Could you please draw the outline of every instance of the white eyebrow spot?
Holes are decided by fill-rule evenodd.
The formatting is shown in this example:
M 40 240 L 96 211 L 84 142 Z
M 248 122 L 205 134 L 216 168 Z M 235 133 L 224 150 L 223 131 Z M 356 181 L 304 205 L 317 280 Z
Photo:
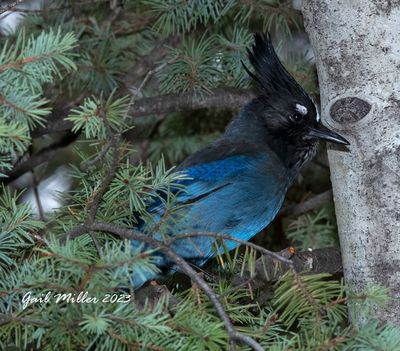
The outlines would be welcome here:
M 295 109 L 296 107 L 296 111 L 300 113 L 300 114 L 304 116 L 307 115 L 308 111 L 306 107 L 300 104 L 296 104 Z

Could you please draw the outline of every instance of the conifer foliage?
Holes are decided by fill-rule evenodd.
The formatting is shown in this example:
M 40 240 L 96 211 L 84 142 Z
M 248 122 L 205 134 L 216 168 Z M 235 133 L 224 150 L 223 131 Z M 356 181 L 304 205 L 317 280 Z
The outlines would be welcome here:
M 239 107 L 251 96 L 249 80 L 241 66 L 255 31 L 271 31 L 276 38 L 287 66 L 305 88 L 317 97 L 314 67 L 304 59 L 306 52 L 294 53 L 288 50 L 295 37 L 303 34 L 301 13 L 284 0 L 203 0 L 183 1 L 161 0 L 59 0 L 43 1 L 37 11 L 14 5 L 8 9 L 21 11 L 23 19 L 14 32 L 4 32 L 0 38 L 0 229 L 0 349 L 5 350 L 261 350 L 400 350 L 400 331 L 395 326 L 381 325 L 373 316 L 374 307 L 387 301 L 387 290 L 371 285 L 360 296 L 348 291 L 339 275 L 298 273 L 287 255 L 271 253 L 283 249 L 290 243 L 300 250 L 338 245 L 331 202 L 294 218 L 286 210 L 265 237 L 216 258 L 204 271 L 185 263 L 169 247 L 168 226 L 183 213 L 175 204 L 176 190 L 183 178 L 172 166 L 219 134 Z M 301 203 L 330 185 L 322 151 L 316 162 L 309 167 L 295 185 L 295 194 L 289 194 L 289 203 Z M 54 164 L 66 164 L 72 188 L 58 196 L 60 207 L 47 213 L 40 206 L 40 185 L 54 170 Z M 159 272 L 151 252 L 158 250 L 169 257 L 187 277 L 174 276 L 134 292 L 130 285 L 132 273 Z M 277 267 L 285 266 L 287 273 L 261 286 L 251 277 L 260 274 L 260 255 L 268 255 Z M 355 304 L 363 305 L 364 325 L 353 325 L 347 318 L 347 311 Z M 165 203 L 167 216 L 156 221 L 148 212 L 149 204 Z M 38 211 L 34 212 L 21 195 L 34 188 Z M 132 249 L 131 239 L 151 245 L 153 250 Z M 246 274 L 251 278 L 243 284 L 236 284 L 237 278 Z M 166 233 L 162 241 L 152 237 L 155 232 Z M 309 183 L 315 173 L 319 173 L 320 182 Z M 225 244 L 222 238 L 215 249 L 221 252 Z M 0 21 L 10 14 L 0 14 Z M 141 233 L 139 227 L 150 228 Z

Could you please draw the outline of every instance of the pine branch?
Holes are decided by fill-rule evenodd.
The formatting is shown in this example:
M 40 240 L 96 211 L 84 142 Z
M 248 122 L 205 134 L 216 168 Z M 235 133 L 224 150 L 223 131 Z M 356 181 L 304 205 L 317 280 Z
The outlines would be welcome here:
M 218 295 L 214 293 L 207 283 L 204 280 L 185 260 L 178 255 L 167 245 L 146 235 L 129 230 L 110 223 L 95 222 L 87 226 L 80 227 L 74 234 L 80 233 L 81 234 L 89 230 L 100 231 L 111 233 L 120 237 L 132 240 L 138 240 L 146 243 L 155 248 L 159 248 L 160 251 L 173 262 L 199 286 L 205 293 L 213 304 L 217 313 L 223 322 L 226 329 L 231 340 L 236 342 L 240 342 L 250 346 L 253 350 L 260 351 L 264 350 L 259 343 L 252 338 L 236 331 L 233 325 L 225 311 Z M 69 233 L 69 238 L 72 238 L 72 233 Z
M 30 110 L 28 109 L 24 109 L 24 108 L 19 106 L 6 98 L 5 96 L 0 94 L 0 104 L 3 104 L 8 106 L 16 111 L 17 111 L 23 114 L 28 115 L 30 114 Z
M 57 68 L 54 63 L 57 62 L 69 70 L 75 69 L 75 64 L 71 59 L 72 55 L 68 52 L 76 46 L 76 39 L 72 33 L 68 33 L 61 37 L 61 31 L 59 30 L 56 32 L 51 31 L 48 33 L 43 32 L 36 38 L 32 37 L 28 39 L 26 44 L 23 48 L 15 47 L 13 53 L 12 51 L 5 55 L 6 51 L 4 50 L 1 54 L 0 74 L 10 70 L 22 70 L 27 64 L 40 64 L 40 66 L 36 66 L 36 69 L 41 67 L 43 75 L 48 75 L 48 72 L 54 72 L 59 73 Z M 39 77 L 37 70 L 33 76 Z M 21 34 L 23 40 L 24 34 Z M 52 65 L 48 65 L 50 61 Z M 7 48 L 7 42 L 5 48 Z
M 146 235 L 109 223 L 97 222 L 80 226 L 73 229 L 69 232 L 65 234 L 68 238 L 72 239 L 89 231 L 101 231 L 113 234 L 125 239 L 134 240 L 138 240 L 158 249 L 180 268 L 180 270 L 186 274 L 206 293 L 223 322 L 231 340 L 245 343 L 250 346 L 255 350 L 262 350 L 261 346 L 251 338 L 240 333 L 235 330 L 220 302 L 218 295 L 215 294 L 208 285 L 186 261 L 179 256 L 169 247 L 170 243 L 156 240 Z M 308 272 L 316 272 L 321 269 L 327 268 L 332 270 L 333 266 L 332 261 L 335 252 L 340 257 L 340 252 L 336 249 L 322 249 L 327 251 L 322 255 L 320 250 L 313 252 L 306 252 L 296 255 L 292 266 L 291 262 L 294 258 L 283 268 L 278 268 L 283 265 L 277 266 L 273 256 L 269 253 L 262 258 L 271 260 L 269 262 L 259 259 L 256 264 L 256 277 L 252 277 L 256 282 L 260 281 L 264 282 L 267 275 L 267 281 L 272 281 L 265 272 L 265 267 L 269 267 L 274 270 L 275 275 L 274 280 L 279 277 L 275 274 L 279 271 L 281 277 L 289 270 L 293 272 L 302 271 L 306 268 Z M 181 239 L 186 236 L 180 236 Z M 233 241 L 234 239 L 229 237 Z M 218 234 L 213 235 L 218 236 Z
M 10 69 L 20 69 L 25 65 L 29 63 L 34 63 L 43 59 L 51 57 L 51 53 L 47 54 L 43 54 L 45 55 L 27 57 L 19 59 L 12 63 L 1 65 L 0 66 L 0 73 Z

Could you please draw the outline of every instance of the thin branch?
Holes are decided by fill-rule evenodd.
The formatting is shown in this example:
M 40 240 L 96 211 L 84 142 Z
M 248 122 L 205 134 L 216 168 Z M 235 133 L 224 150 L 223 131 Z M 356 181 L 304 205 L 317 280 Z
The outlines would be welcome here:
M 38 126 L 30 132 L 32 138 L 42 137 L 43 135 L 72 129 L 73 123 L 63 119 L 68 116 L 71 108 L 78 106 L 82 101 L 90 95 L 86 90 L 72 100 L 68 102 L 64 105 L 62 107 L 58 107 L 53 110 L 52 113 L 46 116 L 46 126 Z
M 73 7 L 71 6 L 67 6 L 51 7 L 40 9 L 25 9 L 17 7 L 16 6 L 24 2 L 24 0 L 18 0 L 5 7 L 0 7 L 0 15 L 5 12 L 17 12 L 28 13 L 37 14 L 46 13 L 52 11 L 57 11 L 70 9 Z M 95 1 L 91 0 L 91 1 L 82 2 L 78 2 L 73 4 L 74 6 L 79 7 L 87 5 L 92 5 L 95 3 L 100 3 L 107 2 L 107 0 L 103 0 Z M 0 17 L 1 20 L 5 17 Z
M 236 242 L 240 244 L 245 245 L 254 249 L 270 257 L 282 262 L 289 266 L 292 266 L 292 261 L 284 257 L 278 253 L 273 252 L 268 250 L 263 247 L 248 241 L 239 239 L 231 236 L 227 234 L 207 232 L 198 232 L 196 233 L 187 233 L 179 235 L 175 235 L 168 240 L 166 244 L 170 246 L 175 241 L 189 238 L 194 237 L 210 237 L 227 240 Z
M 137 98 L 142 95 L 141 94 L 142 90 L 149 80 L 151 76 L 160 71 L 168 65 L 176 60 L 175 56 L 174 58 L 173 58 L 167 62 L 165 62 L 159 66 L 155 68 L 148 71 L 138 88 L 131 91 L 132 95 L 126 112 L 124 118 L 128 118 L 126 117 L 131 114 L 132 110 L 134 110 L 133 106 L 137 104 Z
M 4 7 L 0 6 L 0 15 L 8 11 L 13 11 L 13 10 L 18 4 L 23 2 L 23 0 L 19 0 L 15 1 L 9 4 Z
M 82 224 L 72 228 L 66 232 L 64 234 L 61 239 L 61 242 L 63 242 L 68 239 L 73 239 L 86 233 L 89 231 L 87 225 L 82 223 Z
M 94 233 L 92 232 L 89 233 L 92 239 L 99 257 L 102 258 L 103 254 L 103 252 L 99 242 L 98 241 Z
M 151 26 L 152 22 L 154 22 L 157 17 L 153 16 L 144 16 L 142 13 L 141 15 L 136 17 L 131 25 L 131 26 L 132 27 L 128 28 L 122 26 L 118 27 L 118 25 L 115 25 L 113 30 L 113 34 L 117 37 L 127 36 L 130 35 L 135 34 L 143 30 L 149 26 Z M 142 63 L 142 57 L 141 57 L 137 60 Z M 153 61 L 159 61 L 156 57 L 156 59 L 153 58 Z
M 150 52 L 145 55 L 143 55 L 133 62 L 131 66 L 127 68 L 128 75 L 124 76 L 124 82 L 127 89 L 132 86 L 136 86 L 141 81 L 148 71 L 156 67 L 156 62 L 161 62 L 169 53 L 171 47 L 177 47 L 181 41 L 181 36 L 173 35 L 163 39 L 157 40 Z M 135 28 L 138 30 L 149 24 L 157 18 L 153 16 L 147 17 L 142 14 L 135 19 Z M 125 33 L 127 28 L 124 28 L 120 30 Z M 114 33 L 118 36 L 118 29 Z
M 111 142 L 109 141 L 107 141 L 106 145 L 104 145 L 98 154 L 92 159 L 88 159 L 84 161 L 81 162 L 80 167 L 82 170 L 86 171 L 92 166 L 98 162 L 102 160 L 107 153 L 111 147 Z
M 319 208 L 328 203 L 332 201 L 333 195 L 332 189 L 329 190 L 314 196 L 307 200 L 298 204 L 292 205 L 282 209 L 279 214 L 279 216 L 298 216 L 305 213 Z
M 28 57 L 18 60 L 13 63 L 5 64 L 0 66 L 0 73 L 10 69 L 15 69 L 20 68 L 26 64 L 39 61 L 45 57 L 48 57 L 48 54 L 40 56 L 34 56 Z
M 136 94 L 137 97 L 139 93 L 140 93 L 152 75 L 156 74 L 157 73 L 163 69 L 168 65 L 173 63 L 177 58 L 178 57 L 175 57 L 169 60 L 170 61 L 165 62 L 159 66 L 151 70 L 149 70 L 142 82 L 138 88 Z
M 210 95 L 204 96 L 200 98 L 196 97 L 191 93 L 185 93 L 177 95 L 164 95 L 144 98 L 137 100 L 129 114 L 134 117 L 144 116 L 189 110 L 193 110 L 205 108 L 234 109 L 242 107 L 256 96 L 250 91 L 245 91 L 232 88 L 218 88 L 211 91 Z
M 236 109 L 242 107 L 255 97 L 254 93 L 250 91 L 240 90 L 232 88 L 218 88 L 211 91 L 211 94 L 200 98 L 195 98 L 192 93 L 188 93 L 173 95 L 164 95 L 137 99 L 129 110 L 128 114 L 132 117 L 142 117 L 156 114 L 157 115 L 174 112 L 207 108 L 228 109 Z M 48 122 L 45 128 L 37 128 L 32 133 L 32 137 L 38 137 L 47 134 L 72 129 L 73 126 L 72 122 L 63 119 L 69 114 L 69 109 L 58 109 L 45 118 Z M 136 95 L 135 91 L 133 94 Z
M 7 324 L 13 321 L 22 323 L 26 324 L 30 324 L 40 326 L 49 326 L 49 323 L 43 320 L 33 319 L 32 319 L 25 317 L 18 317 L 11 314 L 5 314 L 1 313 L 0 316 L 0 326 L 3 325 Z
M 110 140 L 110 146 L 112 150 L 112 162 L 106 176 L 103 180 L 100 186 L 96 192 L 94 197 L 89 205 L 89 214 L 87 219 L 87 223 L 92 223 L 95 219 L 97 212 L 104 194 L 108 188 L 116 173 L 118 167 L 120 155 L 120 150 L 119 135 L 114 135 L 108 123 L 107 116 L 106 117 L 105 112 L 102 107 L 99 112 L 105 126 L 107 136 Z
M 117 167 L 118 169 L 120 151 L 118 146 L 112 146 L 113 152 L 112 159 L 112 163 L 108 171 L 106 176 L 102 182 L 99 188 L 96 192 L 89 206 L 90 209 L 88 219 L 89 223 L 94 221 L 96 215 L 101 202 L 102 198 L 104 194 L 108 188 L 116 173 Z
M 39 189 L 38 191 L 39 183 L 37 177 L 35 173 L 34 169 L 31 170 L 32 178 L 32 183 L 34 194 L 35 199 L 36 203 L 38 209 L 39 219 L 44 222 L 46 221 L 46 218 L 44 214 L 42 203 L 40 198 Z
M 30 114 L 30 111 L 23 108 L 14 103 L 7 99 L 4 95 L 0 95 L 0 104 L 2 104 L 6 105 L 11 108 L 23 114 L 28 115 Z M 0 73 L 2 72 L 2 68 L 0 65 Z M 9 65 L 7 65 L 2 66 L 5 67 Z
M 44 163 L 49 161 L 53 158 L 55 154 L 57 149 L 65 147 L 69 145 L 77 139 L 79 135 L 79 133 L 76 134 L 69 132 L 59 140 L 42 149 L 28 158 L 16 164 L 10 171 L 6 172 L 7 178 L 3 178 L 2 181 L 4 184 L 8 184 L 22 175 L 27 172 Z

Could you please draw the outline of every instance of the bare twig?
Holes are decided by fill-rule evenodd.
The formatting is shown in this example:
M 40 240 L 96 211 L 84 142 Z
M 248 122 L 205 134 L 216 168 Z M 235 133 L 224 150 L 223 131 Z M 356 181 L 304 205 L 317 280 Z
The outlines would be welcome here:
M 316 195 L 305 201 L 295 205 L 292 205 L 282 209 L 279 214 L 279 216 L 298 216 L 305 213 L 319 208 L 328 203 L 332 201 L 333 194 L 332 189 L 324 192 L 320 194 Z
M 100 258 L 101 256 L 102 258 L 102 249 L 94 233 L 92 232 L 89 233 L 91 237 L 96 248 L 97 252 Z
M 32 319 L 25 317 L 19 317 L 15 316 L 12 314 L 5 314 L 1 313 L 0 316 L 0 326 L 12 322 L 18 322 L 26 324 L 30 324 L 40 326 L 49 326 L 49 323 L 43 320 L 33 319 Z
M 18 0 L 13 2 L 12 2 L 4 7 L 1 6 L 0 9 L 0 15 L 4 13 L 4 12 L 11 11 L 15 8 L 18 4 L 23 2 L 23 0 Z
M 37 205 L 39 217 L 41 221 L 45 222 L 46 220 L 43 209 L 42 203 L 40 197 L 39 190 L 38 192 L 39 183 L 36 176 L 34 169 L 31 170 L 32 176 L 32 183 L 35 199 Z
M 234 109 L 242 107 L 256 96 L 250 91 L 245 91 L 232 88 L 218 88 L 211 91 L 210 95 L 204 96 L 200 98 L 196 97 L 191 93 L 185 93 L 177 95 L 164 95 L 144 98 L 137 100 L 132 111 L 130 111 L 130 115 L 134 117 L 144 116 L 189 110 L 193 110 L 205 108 Z
M 90 95 L 86 90 L 76 97 L 62 106 L 55 108 L 52 113 L 46 116 L 46 126 L 38 126 L 31 131 L 31 137 L 34 138 L 40 137 L 46 134 L 54 133 L 72 129 L 73 125 L 71 121 L 64 120 L 65 116 L 66 118 L 70 112 L 70 109 L 77 106 L 86 98 Z
M 61 242 L 65 241 L 67 239 L 73 239 L 84 234 L 88 232 L 88 229 L 87 224 L 82 223 L 82 224 L 72 228 L 65 233 L 61 239 Z
M 148 71 L 138 88 L 131 91 L 132 95 L 126 112 L 124 118 L 131 114 L 134 109 L 136 109 L 132 107 L 137 104 L 137 98 L 142 95 L 141 94 L 142 90 L 149 80 L 151 76 L 160 71 L 169 64 L 173 62 L 176 58 L 175 57 L 173 58 L 167 62 L 165 62 L 159 66 L 155 68 Z
M 206 108 L 231 109 L 236 109 L 243 106 L 255 97 L 254 93 L 247 91 L 230 88 L 219 88 L 211 90 L 211 94 L 200 98 L 195 98 L 192 93 L 187 93 L 176 95 L 164 95 L 137 99 L 131 106 L 128 113 L 130 117 L 138 117 L 163 114 L 173 112 Z M 71 121 L 63 120 L 68 114 L 69 109 L 59 109 L 47 117 L 48 122 L 46 127 L 35 129 L 32 133 L 32 137 L 38 137 L 42 135 L 65 130 L 70 130 L 73 126 Z M 137 92 L 133 93 L 136 99 Z
M 254 249 L 260 252 L 265 255 L 269 256 L 272 258 L 282 262 L 289 266 L 292 266 L 292 261 L 279 254 L 268 250 L 263 247 L 248 241 L 239 239 L 227 234 L 207 232 L 199 232 L 195 233 L 187 233 L 179 235 L 175 235 L 168 240 L 166 244 L 170 246 L 174 242 L 178 240 L 186 239 L 194 237 L 210 237 L 232 241 L 236 242 L 240 244 L 245 245 Z
M 80 167 L 81 169 L 85 171 L 98 162 L 102 160 L 107 153 L 111 147 L 111 145 L 110 141 L 107 141 L 106 145 L 103 146 L 101 150 L 93 159 L 89 159 L 81 162 Z
M 47 8 L 37 9 L 27 9 L 16 7 L 19 3 L 20 4 L 24 2 L 24 0 L 18 0 L 13 2 L 5 7 L 0 7 L 0 15 L 5 12 L 9 11 L 10 12 L 17 12 L 28 13 L 37 14 L 44 13 L 52 11 L 58 11 L 62 10 L 71 9 L 71 6 L 48 7 Z M 93 0 L 89 1 L 76 2 L 72 5 L 79 7 L 87 5 L 92 5 L 95 3 L 100 3 L 108 1 L 106 0 L 102 0 L 96 1 Z M 0 17 L 1 20 L 5 17 Z
M 112 131 L 107 120 L 107 115 L 106 117 L 105 112 L 102 107 L 99 112 L 105 126 L 107 136 L 110 140 L 110 147 L 112 150 L 112 162 L 110 168 L 107 173 L 104 179 L 96 192 L 91 202 L 88 207 L 90 208 L 89 213 L 87 220 L 87 223 L 92 223 L 95 219 L 97 212 L 104 194 L 108 188 L 116 173 L 118 167 L 120 154 L 120 146 L 119 135 L 115 135 Z
M 61 139 L 42 149 L 28 158 L 24 160 L 22 160 L 14 166 L 12 170 L 5 172 L 7 174 L 7 178 L 2 179 L 3 183 L 7 184 L 16 179 L 23 174 L 46 162 L 50 161 L 54 156 L 57 149 L 65 147 L 69 145 L 77 139 L 80 133 L 77 134 L 68 132 L 68 133 L 61 138 Z
M 112 159 L 112 163 L 108 171 L 106 176 L 102 182 L 100 186 L 96 192 L 91 202 L 88 207 L 90 208 L 88 217 L 87 221 L 90 222 L 94 221 L 96 215 L 101 202 L 102 198 L 104 194 L 108 188 L 115 175 L 118 165 L 119 161 L 119 157 L 120 151 L 118 146 L 112 147 L 113 151 Z
M 181 37 L 174 35 L 156 41 L 154 46 L 149 53 L 140 57 L 132 63 L 132 66 L 128 67 L 127 72 L 130 72 L 124 78 L 124 83 L 128 90 L 130 86 L 135 86 L 141 81 L 148 71 L 154 69 L 156 66 L 156 62 L 160 62 L 167 56 L 170 51 L 169 47 L 176 47 L 181 41 Z M 139 18 L 135 18 L 135 30 L 141 30 L 145 26 L 157 19 L 153 16 L 144 16 L 142 13 Z M 116 30 L 115 34 L 118 35 L 126 32 L 126 28 L 122 28 L 120 31 Z
M 163 69 L 168 65 L 172 63 L 176 60 L 176 56 L 168 61 L 151 70 L 149 70 L 142 82 L 138 88 L 136 92 L 136 97 L 140 93 L 152 75 L 156 74 L 157 73 Z

